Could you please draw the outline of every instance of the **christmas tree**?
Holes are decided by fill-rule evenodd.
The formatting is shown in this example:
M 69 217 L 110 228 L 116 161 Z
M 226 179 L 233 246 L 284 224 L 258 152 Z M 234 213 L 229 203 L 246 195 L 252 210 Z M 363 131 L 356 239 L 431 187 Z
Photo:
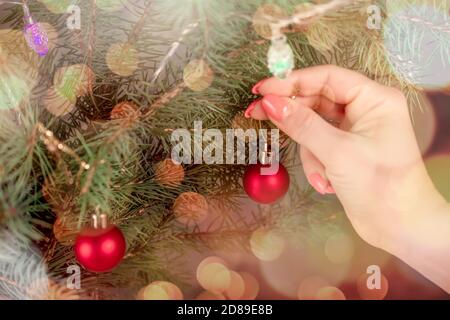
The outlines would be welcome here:
M 182 128 L 194 133 L 195 121 L 201 121 L 202 132 L 208 129 L 272 129 L 271 124 L 247 119 L 243 112 L 255 98 L 250 89 L 256 82 L 273 74 L 281 76 L 292 67 L 299 68 L 324 64 L 333 64 L 359 71 L 382 83 L 400 88 L 407 95 L 413 113 L 422 101 L 422 89 L 430 86 L 425 63 L 413 59 L 416 46 L 429 32 L 437 37 L 435 53 L 448 60 L 450 33 L 443 27 L 449 7 L 448 1 L 350 1 L 340 0 L 318 1 L 281 0 L 274 1 L 166 0 L 40 0 L 15 3 L 0 0 L 0 296 L 10 299 L 106 299 L 163 298 L 180 299 L 192 284 L 195 274 L 185 267 L 186 252 L 241 247 L 252 250 L 261 260 L 272 254 L 255 250 L 255 242 L 269 240 L 271 248 L 283 247 L 279 235 L 305 243 L 324 240 L 313 231 L 329 234 L 349 226 L 334 197 L 317 197 L 301 174 L 297 145 L 282 135 L 280 140 L 281 162 L 291 175 L 289 192 L 281 201 L 270 205 L 257 205 L 246 197 L 241 184 L 247 164 L 174 163 L 171 158 L 173 132 Z M 94 220 L 107 237 L 127 247 L 101 266 L 84 254 L 83 247 L 93 235 L 83 231 Z M 281 43 L 293 60 L 279 60 L 274 38 L 283 35 L 288 39 Z M 81 264 L 80 285 L 67 286 L 65 279 Z M 224 261 L 212 259 L 208 265 L 215 274 L 227 269 Z M 199 279 L 202 288 L 213 290 L 211 282 Z M 227 297 L 240 297 L 228 292 Z

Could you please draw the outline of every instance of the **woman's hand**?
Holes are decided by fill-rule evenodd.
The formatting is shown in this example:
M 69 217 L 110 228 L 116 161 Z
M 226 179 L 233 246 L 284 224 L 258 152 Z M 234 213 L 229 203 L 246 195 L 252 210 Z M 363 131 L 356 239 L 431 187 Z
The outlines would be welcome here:
M 415 137 L 406 100 L 399 90 L 381 85 L 358 73 L 334 66 L 319 66 L 293 72 L 287 79 L 269 78 L 255 85 L 252 92 L 263 96 L 248 107 L 245 116 L 260 120 L 269 119 L 301 146 L 300 154 L 305 173 L 311 185 L 321 194 L 336 192 L 352 224 L 360 236 L 369 243 L 397 255 L 404 256 L 414 249 L 409 246 L 425 241 L 426 246 L 443 245 L 450 249 L 450 218 L 446 202 L 435 189 L 426 171 Z M 444 238 L 433 239 L 438 221 L 446 226 Z M 447 258 L 449 264 L 446 273 L 450 274 L 450 262 Z

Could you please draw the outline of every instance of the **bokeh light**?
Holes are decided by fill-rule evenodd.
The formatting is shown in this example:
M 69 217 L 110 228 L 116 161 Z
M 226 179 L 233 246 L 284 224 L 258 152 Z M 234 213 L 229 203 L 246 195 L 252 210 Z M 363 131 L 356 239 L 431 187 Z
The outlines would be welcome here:
M 50 87 L 43 98 L 43 102 L 46 110 L 55 116 L 60 117 L 70 113 L 75 109 L 75 103 L 74 103 L 58 93 L 53 87 Z
M 208 291 L 204 291 L 197 295 L 196 300 L 226 300 L 225 296 L 223 294 L 217 293 L 213 293 Z
M 54 75 L 53 82 L 53 86 L 56 92 L 62 97 L 68 100 L 74 104 L 76 103 L 78 97 L 85 95 L 89 90 L 92 86 L 92 84 L 94 77 L 93 71 L 85 64 L 76 64 L 68 66 L 59 68 Z
M 211 256 L 202 260 L 198 265 L 196 272 L 196 276 L 198 281 L 202 287 L 208 291 L 215 293 L 223 293 L 229 286 L 231 281 L 231 277 L 228 264 L 225 260 L 219 257 L 215 256 Z
M 292 245 L 289 245 L 284 248 L 283 252 L 279 258 L 273 261 L 262 261 L 259 263 L 261 279 L 265 286 L 269 286 L 271 290 L 284 297 L 284 298 L 295 299 L 297 296 L 298 286 L 305 275 L 310 273 L 311 263 L 314 263 L 314 257 L 310 256 L 308 252 L 305 248 L 299 248 Z M 263 298 L 271 298 L 264 296 L 265 292 L 261 292 Z
M 36 69 L 29 64 L 19 55 L 13 50 L 18 47 L 22 48 L 26 47 L 25 41 L 23 39 L 23 35 L 13 30 L 0 30 L 0 110 L 6 110 L 18 108 L 22 103 L 28 100 L 35 83 L 37 75 Z M 18 43 L 14 38 L 14 34 L 21 37 L 22 41 Z
M 224 293 L 230 285 L 231 281 L 231 275 L 230 271 L 226 265 L 218 260 L 220 262 L 213 262 L 216 260 L 215 257 L 211 257 L 207 262 L 203 261 L 203 262 L 199 264 L 196 274 L 197 276 L 197 280 L 202 287 L 206 290 L 215 293 Z
M 145 288 L 143 294 L 143 300 L 183 300 L 183 295 L 181 291 L 177 286 L 172 283 L 165 281 L 154 281 Z
M 425 89 L 439 89 L 447 87 L 450 83 L 450 62 L 448 59 L 448 53 L 445 52 L 445 43 L 450 42 L 450 33 L 440 30 L 444 26 L 448 26 L 450 19 L 448 12 L 425 5 L 419 5 L 397 6 L 390 6 L 391 12 L 389 12 L 383 30 L 384 42 L 388 59 L 391 66 L 394 72 L 401 77 L 414 84 Z M 431 22 L 434 27 L 430 27 Z
M 206 199 L 203 195 L 195 192 L 184 192 L 178 196 L 173 205 L 173 210 L 175 215 L 178 222 L 185 224 L 189 224 L 193 223 L 196 224 L 200 223 L 206 219 L 208 212 L 208 203 Z
M 25 78 L 19 75 L 11 74 L 0 74 L 0 110 L 13 109 L 19 107 L 22 102 L 26 100 L 29 96 L 32 88 L 30 86 L 27 82 Z
M 40 2 L 44 4 L 49 11 L 56 14 L 60 14 L 65 13 L 68 7 L 72 4 L 76 4 L 77 1 L 73 0 L 37 0 Z
M 112 72 L 116 74 L 124 77 L 131 76 L 137 69 L 139 60 L 138 56 L 138 52 L 132 44 L 128 43 L 118 43 L 111 45 L 108 50 L 106 56 L 106 61 L 109 68 Z
M 315 300 L 320 289 L 329 286 L 329 282 L 325 279 L 319 276 L 310 276 L 303 279 L 299 287 L 297 294 L 298 299 L 301 300 Z
M 354 248 L 352 239 L 347 235 L 343 233 L 339 233 L 331 236 L 326 242 L 324 248 L 325 254 L 330 261 L 336 264 L 340 264 L 348 262 L 351 260 L 354 252 Z
M 100 7 L 100 9 L 108 12 L 117 11 L 121 9 L 125 6 L 126 2 L 126 0 L 96 0 L 96 4 L 99 9 Z
M 29 47 L 22 31 L 10 29 L 0 29 L 0 53 L 3 57 L 0 61 L 6 58 L 6 65 L 16 73 L 20 70 L 24 75 L 26 80 L 35 80 L 38 76 L 38 71 L 39 65 L 46 60 L 38 55 Z M 1 64 L 4 64 L 0 68 L 4 67 L 5 61 Z
M 211 85 L 214 78 L 214 72 L 206 61 L 202 59 L 197 59 L 191 61 L 185 66 L 183 74 L 183 78 L 185 85 L 189 88 L 194 91 L 202 91 L 206 89 Z
M 225 295 L 231 300 L 237 300 L 241 299 L 244 295 L 245 291 L 245 283 L 242 277 L 239 273 L 234 271 L 230 271 L 230 283 L 228 287 L 225 291 Z
M 327 286 L 320 289 L 319 290 L 316 295 L 316 299 L 319 300 L 346 300 L 346 298 L 344 294 L 339 288 L 331 286 Z
M 206 258 L 205 258 L 198 264 L 197 269 L 197 275 L 203 268 L 204 267 L 212 263 L 218 263 L 223 265 L 227 267 L 228 268 L 229 266 L 227 262 L 223 259 L 221 257 L 215 256 L 210 256 Z
M 364 272 L 357 280 L 357 289 L 361 299 L 366 300 L 383 300 L 386 296 L 388 292 L 389 288 L 389 283 L 386 277 L 382 273 L 381 275 L 380 284 L 380 288 L 369 288 L 367 284 L 367 280 L 370 275 Z
M 243 294 L 241 297 L 242 300 L 255 300 L 259 293 L 260 287 L 258 280 L 251 274 L 247 272 L 239 272 L 240 275 L 244 282 L 244 285 L 245 289 Z
M 285 247 L 285 241 L 276 231 L 272 230 L 262 227 L 254 231 L 250 239 L 250 244 L 251 250 L 255 256 L 259 259 L 263 261 L 273 261 L 280 257 Z
M 139 300 L 144 300 L 144 294 L 146 287 L 144 287 L 140 289 L 136 295 L 136 299 Z

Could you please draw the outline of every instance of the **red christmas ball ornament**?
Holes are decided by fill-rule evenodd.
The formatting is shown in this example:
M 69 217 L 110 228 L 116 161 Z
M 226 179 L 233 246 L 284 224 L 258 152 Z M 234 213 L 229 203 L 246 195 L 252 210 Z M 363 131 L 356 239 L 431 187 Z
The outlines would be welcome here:
M 274 164 L 264 164 L 258 163 L 256 164 L 252 164 L 247 167 L 243 179 L 243 183 L 244 189 L 249 197 L 260 204 L 270 204 L 275 202 L 282 198 L 287 192 L 289 188 L 290 178 L 286 168 L 280 163 L 277 173 L 266 175 L 262 175 L 261 168 L 270 168 Z
M 106 215 L 100 215 L 101 222 L 99 226 L 97 220 L 97 216 L 93 216 L 93 226 L 83 229 L 78 235 L 76 239 L 74 248 L 76 257 L 79 263 L 88 270 L 94 272 L 108 272 L 115 268 L 120 263 L 124 256 L 126 249 L 126 244 L 125 239 L 120 229 L 114 225 L 106 223 Z

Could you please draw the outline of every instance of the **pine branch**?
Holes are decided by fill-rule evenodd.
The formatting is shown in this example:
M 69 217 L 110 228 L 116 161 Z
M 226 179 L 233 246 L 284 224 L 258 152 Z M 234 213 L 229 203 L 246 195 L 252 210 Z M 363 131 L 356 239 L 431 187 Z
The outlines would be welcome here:
M 156 111 L 165 105 L 166 105 L 170 102 L 183 91 L 186 87 L 185 82 L 181 82 L 178 84 L 173 88 L 167 92 L 163 94 L 154 102 L 147 108 L 143 111 L 143 113 L 142 117 L 145 118 L 149 118 L 153 116 Z

